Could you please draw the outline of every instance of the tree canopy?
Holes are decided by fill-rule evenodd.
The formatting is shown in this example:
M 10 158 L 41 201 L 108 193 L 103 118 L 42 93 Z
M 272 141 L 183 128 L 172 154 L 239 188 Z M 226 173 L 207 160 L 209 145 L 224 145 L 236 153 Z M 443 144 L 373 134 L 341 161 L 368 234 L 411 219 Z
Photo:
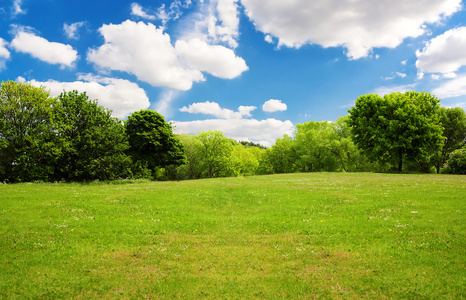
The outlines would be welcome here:
M 130 147 L 128 152 L 134 161 L 138 161 L 146 165 L 150 170 L 155 171 L 159 168 L 161 168 L 171 165 L 177 166 L 186 163 L 185 148 L 177 136 L 173 133 L 171 125 L 165 121 L 164 117 L 155 111 L 149 110 L 141 110 L 131 114 L 126 121 L 125 125 Z
M 348 122 L 352 129 L 353 139 L 358 147 L 372 160 L 389 162 L 397 165 L 400 173 L 403 169 L 403 160 L 428 160 L 440 149 L 443 139 L 441 126 L 438 113 L 439 105 L 439 99 L 425 92 L 407 92 L 403 93 L 392 93 L 383 97 L 373 94 L 360 96 L 353 107 L 349 110 L 350 116 Z

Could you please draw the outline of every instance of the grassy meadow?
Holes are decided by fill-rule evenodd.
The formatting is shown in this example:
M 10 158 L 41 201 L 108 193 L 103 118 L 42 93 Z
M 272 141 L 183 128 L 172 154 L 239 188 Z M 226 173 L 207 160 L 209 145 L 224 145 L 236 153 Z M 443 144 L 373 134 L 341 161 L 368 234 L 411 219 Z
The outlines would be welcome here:
M 258 299 L 369 298 L 373 299 L 412 298 L 431 299 L 466 298 L 466 177 L 441 175 L 406 175 L 359 173 L 307 173 L 170 182 L 130 181 L 79 183 L 35 183 L 0 185 L 0 298 L 113 298 Z

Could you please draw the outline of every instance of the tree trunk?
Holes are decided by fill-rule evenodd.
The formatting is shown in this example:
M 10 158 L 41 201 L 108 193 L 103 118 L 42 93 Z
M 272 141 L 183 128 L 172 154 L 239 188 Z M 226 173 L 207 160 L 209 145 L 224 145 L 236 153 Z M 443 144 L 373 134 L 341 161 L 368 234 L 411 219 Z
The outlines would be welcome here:
M 398 168 L 398 172 L 402 172 L 402 168 L 403 154 L 401 147 L 399 150 L 399 161 Z

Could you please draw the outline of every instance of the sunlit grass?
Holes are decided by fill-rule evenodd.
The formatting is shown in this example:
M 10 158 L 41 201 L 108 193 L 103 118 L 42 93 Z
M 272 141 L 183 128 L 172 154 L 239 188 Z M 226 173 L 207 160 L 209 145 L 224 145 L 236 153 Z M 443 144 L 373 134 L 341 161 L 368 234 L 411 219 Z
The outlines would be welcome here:
M 466 221 L 464 215 L 466 203 L 466 177 L 456 176 L 330 173 L 312 173 L 174 182 L 125 181 L 109 183 L 71 184 L 32 184 L 0 185 L 0 298 L 116 298 L 257 298 L 416 298 L 461 298 L 466 296 Z

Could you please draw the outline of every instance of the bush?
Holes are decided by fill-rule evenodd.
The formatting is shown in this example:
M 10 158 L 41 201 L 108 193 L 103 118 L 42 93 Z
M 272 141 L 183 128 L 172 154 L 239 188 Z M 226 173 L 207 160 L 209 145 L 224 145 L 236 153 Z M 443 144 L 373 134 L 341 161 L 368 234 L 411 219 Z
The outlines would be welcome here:
M 442 169 L 442 173 L 449 174 L 466 174 L 466 148 L 462 148 L 452 152 L 449 157 Z

